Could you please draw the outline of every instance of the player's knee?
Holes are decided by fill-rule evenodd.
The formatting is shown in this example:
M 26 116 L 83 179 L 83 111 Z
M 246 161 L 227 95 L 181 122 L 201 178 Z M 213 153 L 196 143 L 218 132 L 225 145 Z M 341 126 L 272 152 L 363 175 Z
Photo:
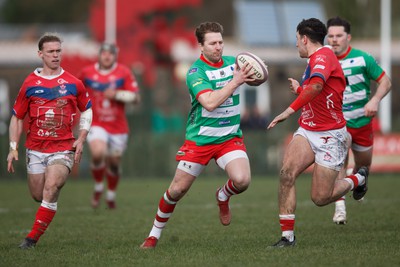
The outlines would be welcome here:
M 119 175 L 120 171 L 119 165 L 113 164 L 112 163 L 109 167 L 109 171 L 114 175 Z
M 36 193 L 32 193 L 31 195 L 32 199 L 36 202 L 40 202 L 38 203 L 42 202 L 43 197 L 42 194 Z
M 330 199 L 330 197 L 326 197 L 321 195 L 317 195 L 317 196 L 312 195 L 311 198 L 314 204 L 319 207 L 325 206 L 331 202 Z
M 176 201 L 180 200 L 187 192 L 189 189 L 190 188 L 178 187 L 174 186 L 176 187 L 170 187 L 169 190 L 168 190 L 171 197 L 173 199 Z
M 288 186 L 294 186 L 295 181 L 296 177 L 296 174 L 288 168 L 282 167 L 280 171 L 280 181 L 281 185 Z
M 232 178 L 234 185 L 238 190 L 243 191 L 244 191 L 249 187 L 251 179 L 251 175 L 247 173 L 244 173 L 237 175 L 233 178 Z

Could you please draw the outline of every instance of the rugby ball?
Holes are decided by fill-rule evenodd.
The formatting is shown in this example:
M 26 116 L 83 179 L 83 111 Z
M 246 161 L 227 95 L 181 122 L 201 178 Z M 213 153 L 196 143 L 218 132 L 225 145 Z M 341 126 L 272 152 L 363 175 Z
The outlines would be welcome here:
M 258 86 L 262 84 L 267 81 L 268 77 L 268 71 L 267 67 L 261 58 L 249 52 L 242 52 L 237 55 L 236 59 L 236 63 L 240 70 L 247 62 L 252 68 L 254 73 L 252 77 L 256 79 L 256 80 L 251 82 L 247 82 L 248 85 L 253 86 Z

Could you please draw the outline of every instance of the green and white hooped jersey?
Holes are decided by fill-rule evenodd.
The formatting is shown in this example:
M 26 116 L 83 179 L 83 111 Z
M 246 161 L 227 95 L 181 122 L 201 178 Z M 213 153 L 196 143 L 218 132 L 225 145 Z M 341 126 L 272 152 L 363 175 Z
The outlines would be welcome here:
M 188 71 L 186 78 L 186 83 L 188 87 L 190 95 L 192 107 L 188 116 L 186 131 L 186 140 L 190 140 L 194 142 L 198 145 L 219 144 L 235 137 L 241 137 L 242 133 L 240 126 L 239 89 L 237 89 L 228 99 L 212 112 L 207 111 L 198 101 L 196 97 L 200 92 L 208 89 L 215 90 L 221 89 L 232 80 L 235 61 L 235 58 L 230 56 L 222 56 L 223 63 L 221 67 L 217 67 L 209 65 L 200 58 L 194 62 Z
M 373 56 L 363 51 L 357 49 L 351 48 L 350 52 L 343 58 L 339 59 L 345 76 L 347 85 L 343 97 L 343 113 L 347 122 L 347 126 L 351 128 L 359 128 L 366 125 L 371 122 L 372 117 L 364 117 L 364 106 L 369 101 L 371 93 L 370 84 L 370 80 L 378 80 L 384 71 L 376 61 Z

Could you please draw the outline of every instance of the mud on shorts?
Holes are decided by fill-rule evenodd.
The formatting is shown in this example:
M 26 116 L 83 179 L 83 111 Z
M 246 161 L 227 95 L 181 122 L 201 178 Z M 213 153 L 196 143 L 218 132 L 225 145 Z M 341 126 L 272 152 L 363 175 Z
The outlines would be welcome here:
M 47 167 L 53 165 L 62 165 L 66 166 L 69 170 L 70 173 L 74 164 L 74 151 L 66 151 L 51 153 L 44 153 L 33 150 L 27 149 L 26 152 L 26 156 L 27 174 L 39 174 L 44 173 Z
M 345 127 L 338 129 L 326 131 L 310 131 L 300 127 L 294 134 L 293 136 L 300 135 L 306 138 L 315 154 L 315 163 L 333 170 L 340 171 L 344 164 L 348 151 L 348 138 L 350 138 Z

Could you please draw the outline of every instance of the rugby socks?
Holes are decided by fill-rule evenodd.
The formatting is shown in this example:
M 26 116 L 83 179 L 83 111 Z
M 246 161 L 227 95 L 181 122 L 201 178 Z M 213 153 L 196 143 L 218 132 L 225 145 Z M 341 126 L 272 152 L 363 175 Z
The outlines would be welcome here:
M 294 238 L 294 230 L 295 218 L 295 214 L 288 214 L 286 215 L 279 215 L 279 219 L 282 233 L 282 237 L 283 237 L 287 238 L 289 242 L 293 242 Z
M 335 204 L 344 205 L 346 196 L 342 196 L 342 197 L 337 200 L 336 200 Z
M 119 174 L 116 175 L 112 173 L 109 171 L 107 171 L 106 176 L 108 184 L 108 189 L 106 198 L 107 202 L 108 205 L 110 209 L 114 209 L 115 207 L 116 188 L 117 188 L 120 177 Z
M 99 166 L 91 166 L 91 170 L 92 176 L 95 181 L 94 191 L 93 198 L 93 202 L 94 200 L 97 204 L 97 206 L 100 199 L 104 188 L 103 179 L 105 172 L 106 168 L 104 163 L 103 163 Z
M 106 168 L 105 163 L 100 164 L 102 165 L 96 166 L 92 165 L 91 168 L 91 170 L 92 176 L 96 183 L 102 183 Z
M 234 185 L 233 181 L 230 178 L 225 185 L 219 190 L 218 195 L 218 199 L 221 201 L 226 201 L 233 195 L 235 195 L 241 193 L 241 191 L 237 189 Z
M 359 174 L 355 174 L 353 175 L 349 175 L 343 179 L 346 180 L 351 185 L 351 189 L 349 190 L 353 190 L 353 189 L 358 187 L 359 185 L 363 185 L 365 182 L 365 177 Z
M 152 229 L 150 232 L 149 237 L 152 236 L 158 239 L 160 238 L 162 230 L 163 230 L 167 222 L 172 214 L 177 203 L 177 201 L 173 200 L 169 194 L 169 193 L 168 189 L 164 194 L 162 198 L 160 200 L 157 213 L 154 221 Z
M 44 233 L 49 225 L 52 221 L 55 215 L 57 208 L 57 202 L 53 203 L 49 203 L 45 201 L 42 201 L 41 205 L 38 210 L 36 214 L 35 222 L 34 223 L 30 233 L 27 236 L 27 238 L 30 238 L 36 241 L 40 240 L 39 239 Z

